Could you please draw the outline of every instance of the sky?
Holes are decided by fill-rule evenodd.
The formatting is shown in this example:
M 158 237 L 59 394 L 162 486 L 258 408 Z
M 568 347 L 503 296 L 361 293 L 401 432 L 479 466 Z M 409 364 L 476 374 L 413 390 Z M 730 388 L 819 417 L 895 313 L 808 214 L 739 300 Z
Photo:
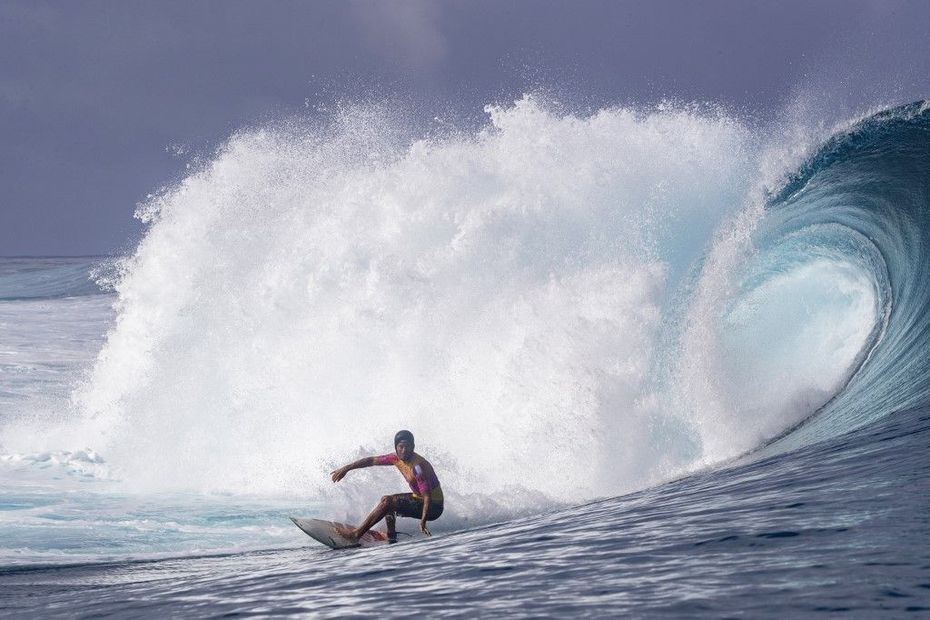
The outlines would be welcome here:
M 378 0 L 299 1 L 233 0 L 85 1 L 0 0 L 0 256 L 50 256 L 121 254 L 130 251 L 141 230 L 133 214 L 140 200 L 184 175 L 185 153 L 210 151 L 238 128 L 293 114 L 313 115 L 332 102 L 387 98 L 429 117 L 435 111 L 479 119 L 486 103 L 508 103 L 528 92 L 552 93 L 581 109 L 611 105 L 648 106 L 665 99 L 716 103 L 753 118 L 775 117 L 802 100 L 836 116 L 930 97 L 930 2 L 883 0 L 701 0 L 562 0 Z

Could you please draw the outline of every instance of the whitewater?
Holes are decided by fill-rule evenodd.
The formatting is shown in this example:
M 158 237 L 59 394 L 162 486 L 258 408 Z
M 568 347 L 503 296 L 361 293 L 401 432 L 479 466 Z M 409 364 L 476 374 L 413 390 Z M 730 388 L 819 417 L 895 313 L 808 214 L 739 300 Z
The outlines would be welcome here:
M 391 607 L 430 613 L 592 614 L 891 613 L 930 611 L 927 451 L 930 446 L 930 264 L 930 108 L 920 101 L 810 128 L 783 121 L 762 125 L 715 106 L 666 103 L 647 109 L 612 107 L 580 115 L 536 95 L 489 107 L 479 126 L 416 123 L 393 105 L 344 105 L 313 118 L 291 117 L 242 129 L 137 207 L 146 232 L 134 250 L 116 258 L 0 258 L 0 609 L 17 614 L 390 613 Z M 335 553 L 317 546 L 289 523 L 289 514 L 358 522 L 382 495 L 405 490 L 395 471 L 365 469 L 334 486 L 327 473 L 359 456 L 385 453 L 399 428 L 409 428 L 442 480 L 447 506 L 433 537 L 381 549 Z M 401 575 L 416 566 L 416 584 Z

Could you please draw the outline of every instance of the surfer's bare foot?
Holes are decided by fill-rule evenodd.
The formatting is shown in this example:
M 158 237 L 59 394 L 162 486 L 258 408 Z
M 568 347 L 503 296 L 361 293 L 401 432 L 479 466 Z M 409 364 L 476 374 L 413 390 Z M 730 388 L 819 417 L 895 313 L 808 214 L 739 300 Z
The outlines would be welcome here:
M 347 539 L 351 541 L 357 541 L 359 537 L 356 530 L 352 528 L 348 527 L 336 527 L 336 531 L 342 536 Z

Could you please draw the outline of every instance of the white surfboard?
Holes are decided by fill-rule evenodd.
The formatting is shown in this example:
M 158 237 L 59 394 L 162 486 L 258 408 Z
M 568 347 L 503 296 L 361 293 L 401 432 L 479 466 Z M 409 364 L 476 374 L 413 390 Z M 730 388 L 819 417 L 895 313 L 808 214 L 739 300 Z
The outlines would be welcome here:
M 335 522 L 309 518 L 298 518 L 290 517 L 294 524 L 313 539 L 333 549 L 339 549 L 357 547 L 368 547 L 388 543 L 386 534 L 380 531 L 370 530 L 363 535 L 358 541 L 352 541 L 342 536 L 336 528 L 348 528 L 352 526 Z

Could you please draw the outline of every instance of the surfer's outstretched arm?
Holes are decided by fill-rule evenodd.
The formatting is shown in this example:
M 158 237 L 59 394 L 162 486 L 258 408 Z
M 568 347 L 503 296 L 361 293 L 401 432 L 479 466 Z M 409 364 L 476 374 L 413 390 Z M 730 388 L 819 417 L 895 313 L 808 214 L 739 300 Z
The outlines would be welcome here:
M 333 482 L 339 482 L 350 470 L 364 468 L 372 466 L 385 464 L 377 461 L 377 457 L 365 457 L 344 466 L 331 472 Z

